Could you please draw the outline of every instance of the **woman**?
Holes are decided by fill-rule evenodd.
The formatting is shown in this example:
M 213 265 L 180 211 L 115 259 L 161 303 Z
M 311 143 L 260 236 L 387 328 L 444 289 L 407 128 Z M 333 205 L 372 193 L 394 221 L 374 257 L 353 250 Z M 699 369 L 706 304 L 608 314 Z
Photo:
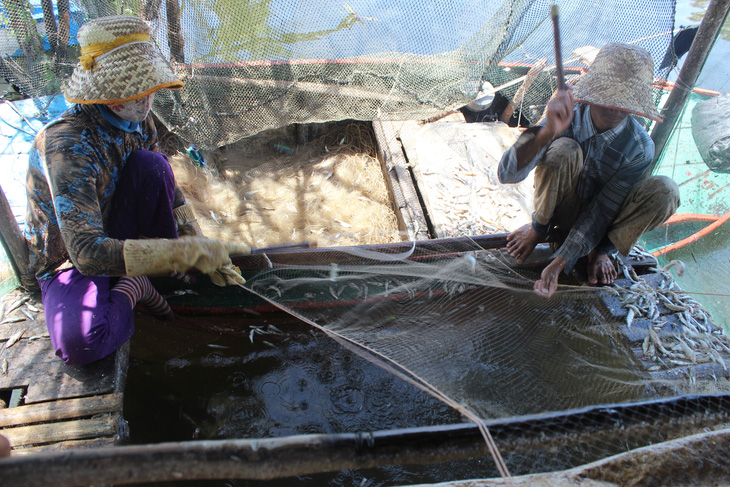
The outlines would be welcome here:
M 175 180 L 166 156 L 157 151 L 157 135 L 150 111 L 155 92 L 161 89 L 177 89 L 183 86 L 151 42 L 149 25 L 134 16 L 114 16 L 90 20 L 77 32 L 82 55 L 65 89 L 65 97 L 75 105 L 37 134 L 31 151 L 27 183 L 28 205 L 26 236 L 29 242 L 31 269 L 40 284 L 48 330 L 57 355 L 70 364 L 87 364 L 110 354 L 130 338 L 134 330 L 132 309 L 140 302 L 160 317 L 171 318 L 171 309 L 145 276 L 186 271 L 193 268 L 211 275 L 218 284 L 244 282 L 230 264 L 229 253 L 247 253 L 248 247 L 203 238 Z

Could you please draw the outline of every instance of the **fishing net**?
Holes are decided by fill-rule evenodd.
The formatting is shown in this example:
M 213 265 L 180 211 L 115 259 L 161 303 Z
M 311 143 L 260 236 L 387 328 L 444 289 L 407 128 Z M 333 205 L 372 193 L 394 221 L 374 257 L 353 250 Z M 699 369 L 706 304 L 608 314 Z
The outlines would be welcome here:
M 475 240 L 463 237 L 427 245 L 406 243 L 396 247 L 319 250 L 287 260 L 286 254 L 263 256 L 264 270 L 247 269 L 246 289 L 326 333 L 352 351 L 435 396 L 479 425 L 493 457 L 483 476 L 525 474 L 567 468 L 727 422 L 726 403 L 693 401 L 693 395 L 723 397 L 728 391 L 727 355 L 730 350 L 724 331 L 692 296 L 677 289 L 669 269 L 640 252 L 636 258 L 649 260 L 640 276 L 624 265 L 616 287 L 599 288 L 565 285 L 548 301 L 536 295 L 531 288 L 542 267 L 538 261 L 519 267 L 502 251 L 485 249 Z M 127 2 L 85 1 L 28 3 L 24 0 L 6 0 L 1 74 L 27 96 L 57 95 L 76 63 L 75 31 L 88 18 L 131 12 L 151 21 L 156 43 L 186 88 L 158 93 L 153 110 L 162 123 L 187 143 L 206 149 L 222 147 L 268 129 L 298 124 L 344 120 L 419 120 L 456 110 L 473 100 L 488 84 L 513 105 L 516 123 L 536 123 L 555 87 L 549 1 L 464 2 L 338 2 L 133 1 Z M 675 1 L 618 0 L 598 3 L 558 1 L 568 83 L 589 67 L 597 48 L 608 42 L 629 42 L 648 49 L 655 61 L 655 76 L 663 80 L 671 66 L 657 67 L 670 50 Z M 299 178 L 321 177 L 320 188 L 329 193 L 327 172 L 347 162 L 280 158 L 242 169 L 231 164 L 215 164 L 225 180 L 217 188 L 206 169 L 187 169 L 190 193 L 201 180 L 208 191 L 258 194 L 253 184 L 245 188 L 247 172 L 258 181 L 270 176 L 272 188 L 293 176 L 275 178 L 286 162 Z M 454 224 L 462 215 L 450 208 L 448 197 L 464 197 L 471 210 L 490 207 L 488 193 L 476 194 L 466 187 L 463 194 L 442 195 L 433 207 L 436 232 L 446 237 L 513 229 L 529 212 L 529 201 L 514 200 L 515 216 L 498 222 L 487 212 L 482 219 Z M 401 140 L 423 151 L 449 150 L 472 163 L 469 169 L 484 169 L 476 144 L 442 137 L 428 128 L 419 140 Z M 297 240 L 297 233 L 260 234 L 271 227 L 270 220 L 245 223 L 228 238 L 244 235 L 253 244 Z M 439 188 L 438 168 L 410 161 L 432 200 Z M 650 403 L 627 414 L 618 408 L 580 415 L 576 411 L 602 404 Z M 402 240 L 397 230 L 385 228 L 363 238 L 370 243 Z M 320 144 L 336 155 L 362 133 Z M 223 219 L 229 228 L 244 215 L 213 213 L 207 234 Z M 554 417 L 536 432 L 534 420 L 560 411 L 577 413 Z M 357 231 L 346 227 L 330 235 L 331 241 L 343 244 L 343 234 L 356 235 Z M 358 163 L 371 166 L 373 156 L 366 151 Z M 271 212 L 264 202 L 249 217 Z M 500 420 L 517 424 L 523 425 L 500 429 Z M 318 224 L 311 222 L 303 228 L 316 233 Z M 689 397 L 685 402 L 651 403 Z
M 503 250 L 484 250 L 477 242 L 465 237 L 418 244 L 405 243 L 387 252 L 375 247 L 322 250 L 295 258 L 272 254 L 266 259 L 270 268 L 256 273 L 244 287 L 331 336 L 347 348 L 446 402 L 471 421 L 517 420 L 560 411 L 569 412 L 584 407 L 728 392 L 727 353 L 730 349 L 726 335 L 689 295 L 678 290 L 671 275 L 643 253 L 634 256 L 650 263 L 644 276 L 620 264 L 622 276 L 611 289 L 565 285 L 549 300 L 537 296 L 531 286 L 542 268 L 539 259 L 520 269 Z M 590 417 L 567 416 L 530 436 L 530 419 L 510 433 L 500 432 L 495 441 L 485 424 L 483 434 L 493 446 L 494 466 L 485 470 L 484 475 L 526 474 L 553 469 L 566 469 L 634 448 L 677 437 L 726 422 L 728 413 L 710 407 L 699 412 L 682 403 L 661 411 L 647 406 L 630 419 L 618 411 L 605 410 Z
M 27 96 L 60 94 L 61 84 L 75 67 L 79 49 L 74 36 L 85 19 L 124 13 L 137 14 L 152 24 L 155 42 L 186 87 L 178 91 L 161 91 L 155 99 L 154 111 L 169 129 L 199 148 L 220 147 L 266 129 L 294 124 L 348 119 L 367 120 L 396 120 L 423 119 L 464 106 L 475 98 L 487 81 L 498 88 L 509 101 L 520 87 L 516 81 L 539 59 L 546 58 L 545 70 L 535 72 L 525 96 L 517 100 L 515 114 L 536 122 L 555 87 L 551 23 L 549 17 L 551 2 L 522 0 L 474 3 L 464 0 L 428 3 L 401 1 L 384 5 L 362 1 L 351 2 L 333 1 L 304 2 L 267 0 L 260 2 L 185 0 L 163 2 L 159 0 L 114 1 L 74 0 L 57 2 L 46 1 L 10 0 L 4 2 L 1 74 Z M 608 42 L 631 42 L 649 50 L 656 62 L 655 77 L 665 79 L 669 67 L 657 68 L 670 48 L 674 18 L 674 1 L 617 0 L 590 4 L 575 0 L 559 2 L 563 49 L 569 81 L 589 65 L 594 49 Z

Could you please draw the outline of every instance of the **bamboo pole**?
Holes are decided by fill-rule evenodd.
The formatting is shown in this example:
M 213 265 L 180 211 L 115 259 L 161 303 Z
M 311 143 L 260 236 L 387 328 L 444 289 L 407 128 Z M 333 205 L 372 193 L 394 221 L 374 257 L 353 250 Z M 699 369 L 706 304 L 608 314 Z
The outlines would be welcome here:
M 556 74 L 558 90 L 564 90 L 566 89 L 565 85 L 562 58 L 561 44 L 559 30 L 559 21 L 558 6 L 554 4 L 551 8 L 551 14 L 553 26 Z
M 700 74 L 711 49 L 720 31 L 722 25 L 730 9 L 730 0 L 711 0 L 674 86 L 661 112 L 663 122 L 659 122 L 652 131 L 651 136 L 655 145 L 655 157 L 654 161 L 645 174 L 651 174 L 655 168 L 660 158 L 672 131 Z

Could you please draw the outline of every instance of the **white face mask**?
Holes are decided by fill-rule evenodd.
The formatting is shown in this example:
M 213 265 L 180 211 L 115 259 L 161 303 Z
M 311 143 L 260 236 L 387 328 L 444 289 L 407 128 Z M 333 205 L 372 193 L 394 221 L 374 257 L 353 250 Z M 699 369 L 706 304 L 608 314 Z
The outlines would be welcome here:
M 117 104 L 109 105 L 109 108 L 120 118 L 126 121 L 133 122 L 142 122 L 150 112 L 154 96 L 154 93 L 145 97 L 122 104 Z

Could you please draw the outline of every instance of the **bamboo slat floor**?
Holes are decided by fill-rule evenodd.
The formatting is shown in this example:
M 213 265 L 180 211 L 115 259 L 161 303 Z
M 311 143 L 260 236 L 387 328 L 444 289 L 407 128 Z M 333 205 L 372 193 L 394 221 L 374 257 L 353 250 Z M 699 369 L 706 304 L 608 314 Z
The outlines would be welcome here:
M 17 289 L 2 298 L 0 328 L 0 433 L 9 438 L 13 447 L 13 455 L 42 451 L 104 446 L 120 443 L 127 433 L 122 414 L 123 391 L 128 364 L 129 352 L 128 344 L 115 353 L 95 363 L 85 366 L 67 366 L 55 355 L 45 323 L 39 293 L 29 294 Z

